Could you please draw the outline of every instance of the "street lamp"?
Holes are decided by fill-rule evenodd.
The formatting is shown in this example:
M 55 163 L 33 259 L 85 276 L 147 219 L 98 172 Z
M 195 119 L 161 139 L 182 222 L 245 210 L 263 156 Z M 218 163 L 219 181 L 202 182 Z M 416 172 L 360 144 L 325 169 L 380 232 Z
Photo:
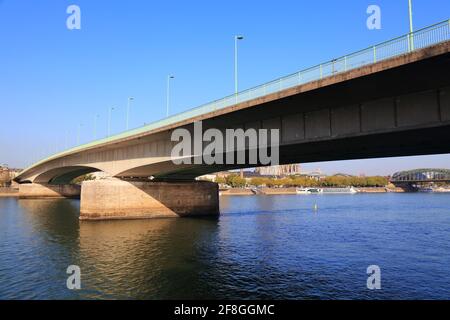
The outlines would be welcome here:
M 168 75 L 167 78 L 167 84 L 166 101 L 166 115 L 168 118 L 169 114 L 170 98 L 170 79 L 174 79 L 175 77 L 172 75 Z
M 408 0 L 409 18 L 409 47 L 410 51 L 414 50 L 414 46 L 413 31 L 413 26 L 412 9 L 412 0 Z
M 130 105 L 131 101 L 135 99 L 132 97 L 128 97 L 127 110 L 126 125 L 126 130 L 130 129 L 129 128 L 129 119 Z
M 109 138 L 111 131 L 111 114 L 114 109 L 114 107 L 110 107 L 112 108 L 109 108 L 108 113 L 108 130 L 107 134 Z
M 238 44 L 237 46 L 238 41 L 243 39 L 245 38 L 241 35 L 235 35 L 235 60 L 234 66 L 235 80 L 235 89 L 236 101 L 237 103 L 238 85 Z
M 239 40 L 243 40 L 245 38 L 241 35 L 235 35 L 235 59 L 234 67 L 235 79 L 235 103 L 237 103 L 238 89 L 238 48 L 237 44 Z M 243 169 L 240 169 L 240 177 L 243 178 Z

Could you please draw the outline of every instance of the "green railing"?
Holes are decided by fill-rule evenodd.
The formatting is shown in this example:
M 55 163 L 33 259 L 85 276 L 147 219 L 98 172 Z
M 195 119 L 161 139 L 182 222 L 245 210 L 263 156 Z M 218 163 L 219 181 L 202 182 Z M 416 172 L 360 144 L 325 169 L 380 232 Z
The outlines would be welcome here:
M 295 73 L 226 97 L 174 115 L 141 127 L 75 147 L 42 160 L 38 162 L 28 169 L 50 160 L 91 147 L 139 134 L 162 127 L 169 125 L 243 102 L 296 86 L 318 80 L 367 65 L 404 54 L 446 41 L 450 40 L 450 19 L 444 21 L 405 35 L 370 47 L 365 49 Z

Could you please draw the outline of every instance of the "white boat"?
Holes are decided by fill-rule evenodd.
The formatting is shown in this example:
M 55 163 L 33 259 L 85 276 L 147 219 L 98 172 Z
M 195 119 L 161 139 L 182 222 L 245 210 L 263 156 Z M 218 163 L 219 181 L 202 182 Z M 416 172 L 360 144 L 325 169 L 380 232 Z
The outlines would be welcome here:
M 309 194 L 311 193 L 308 188 L 296 188 L 296 193 L 299 194 Z
M 343 194 L 341 193 L 348 194 L 353 194 L 358 192 L 357 189 L 352 186 L 351 187 L 339 188 L 323 188 L 323 193 L 333 193 Z
M 358 192 L 358 190 L 352 186 L 351 187 L 339 188 L 297 188 L 296 191 L 297 194 L 349 194 L 354 194 Z
M 425 187 L 421 188 L 418 188 L 418 192 L 429 193 L 435 192 L 434 191 L 434 189 L 430 187 Z
M 296 193 L 299 194 L 318 194 L 323 192 L 324 191 L 320 188 L 296 188 Z

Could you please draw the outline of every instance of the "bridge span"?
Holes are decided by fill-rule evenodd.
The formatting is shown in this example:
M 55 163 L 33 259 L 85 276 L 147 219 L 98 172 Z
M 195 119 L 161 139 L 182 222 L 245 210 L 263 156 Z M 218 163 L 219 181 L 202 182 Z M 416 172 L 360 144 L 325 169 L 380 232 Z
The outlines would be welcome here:
M 414 33 L 415 51 L 408 47 L 410 34 L 370 48 L 353 55 L 343 57 L 295 74 L 137 129 L 77 147 L 49 157 L 24 170 L 16 179 L 20 184 L 21 197 L 74 196 L 78 191 L 67 185 L 73 178 L 90 172 L 103 171 L 118 179 L 83 182 L 81 189 L 81 219 L 132 218 L 218 214 L 218 190 L 216 184 L 193 181 L 197 176 L 218 171 L 256 166 L 250 163 L 227 165 L 188 164 L 178 165 L 172 162 L 171 151 L 175 144 L 170 138 L 174 129 L 183 128 L 193 132 L 195 122 L 202 121 L 203 129 L 216 128 L 223 132 L 227 129 L 280 129 L 279 164 L 351 159 L 450 153 L 450 20 Z
M 408 184 L 425 183 L 434 182 L 439 183 L 441 182 L 446 183 L 450 182 L 450 169 L 435 169 L 429 168 L 421 169 L 417 169 L 405 171 L 397 172 L 392 175 L 390 182 L 398 186 Z

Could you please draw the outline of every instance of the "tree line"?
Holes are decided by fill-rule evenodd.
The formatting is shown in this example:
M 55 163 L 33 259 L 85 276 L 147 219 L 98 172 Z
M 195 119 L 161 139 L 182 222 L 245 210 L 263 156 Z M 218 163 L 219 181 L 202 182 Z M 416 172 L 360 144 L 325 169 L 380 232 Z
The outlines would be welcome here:
M 254 186 L 259 187 L 263 186 L 270 187 L 348 187 L 352 186 L 357 187 L 385 187 L 389 182 L 388 177 L 378 176 L 361 177 L 331 176 L 319 180 L 298 176 L 293 176 L 282 178 L 256 177 L 250 178 L 247 182 L 247 179 L 243 178 L 236 174 L 232 174 L 225 177 L 217 177 L 215 181 L 220 184 L 225 184 L 235 188 L 249 186 Z

